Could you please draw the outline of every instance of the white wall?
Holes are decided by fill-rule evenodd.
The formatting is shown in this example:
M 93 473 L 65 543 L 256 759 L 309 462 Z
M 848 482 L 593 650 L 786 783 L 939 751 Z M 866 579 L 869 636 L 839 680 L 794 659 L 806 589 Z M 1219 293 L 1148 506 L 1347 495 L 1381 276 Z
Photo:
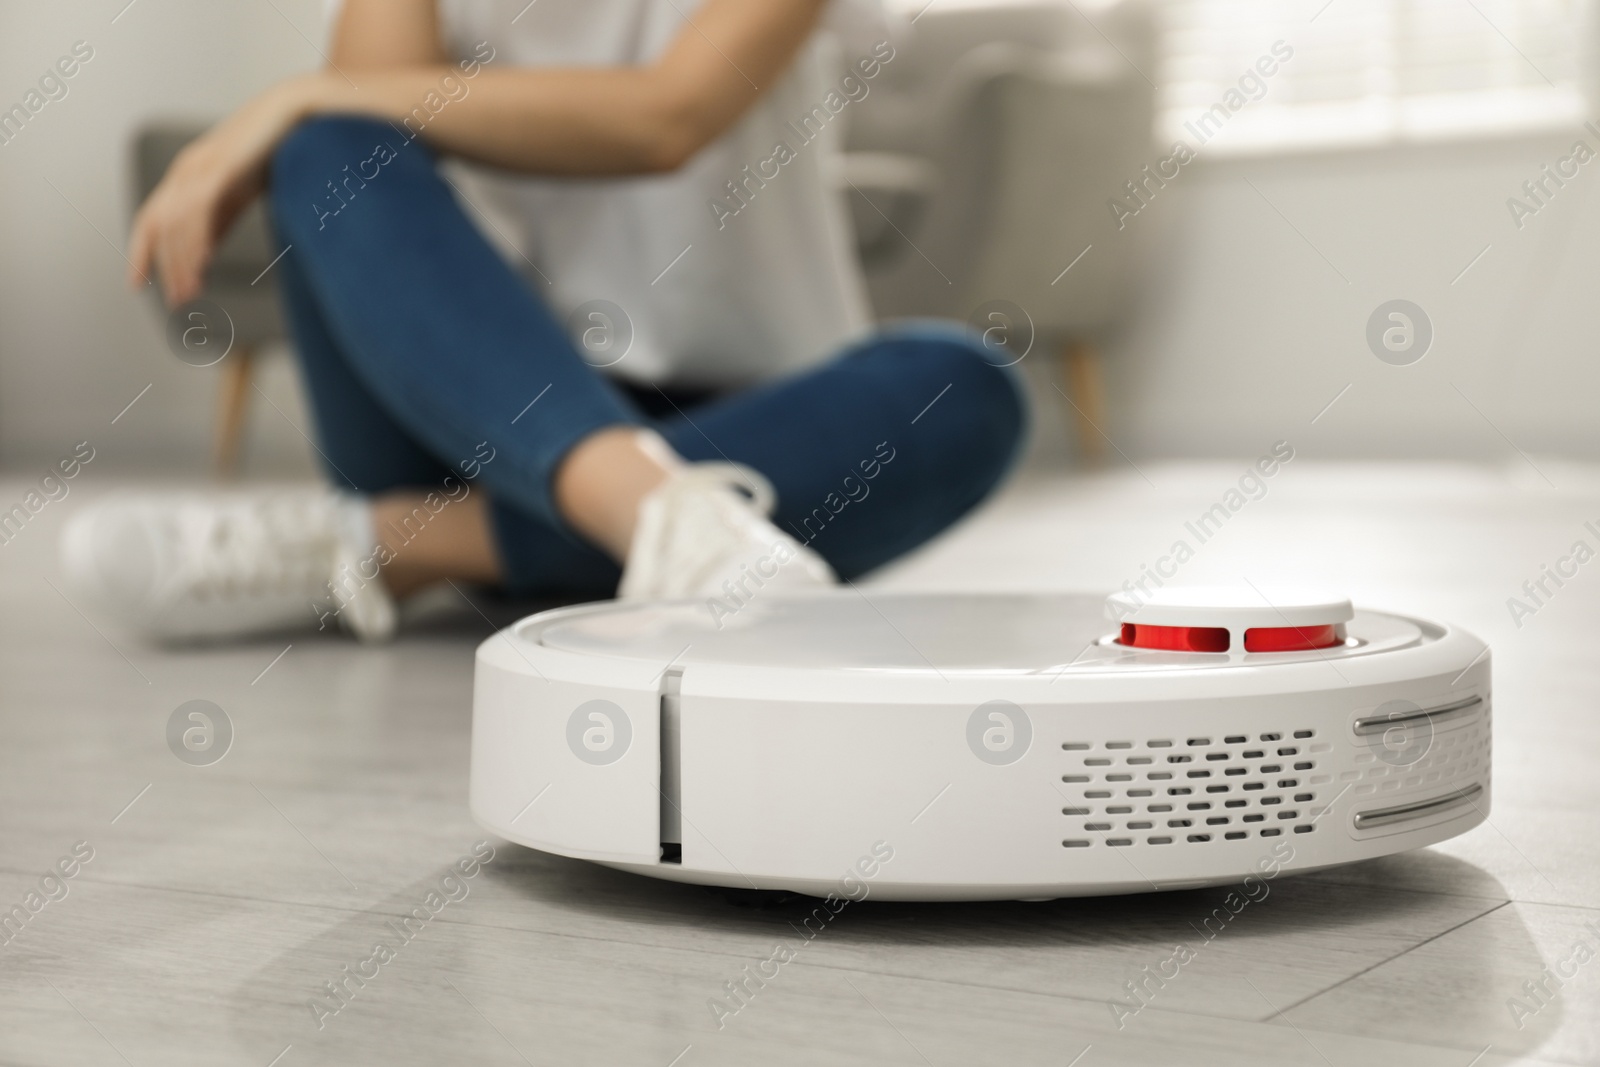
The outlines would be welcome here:
M 1593 295 L 1600 272 L 1599 160 L 1518 232 L 1504 200 L 1571 143 L 1568 136 L 1514 142 L 1193 164 L 1128 226 L 1146 228 L 1153 255 L 1137 324 L 1111 346 L 1112 437 L 1129 456 L 1255 454 L 1280 437 L 1321 456 L 1515 456 L 1509 441 L 1530 453 L 1600 454 L 1592 407 L 1600 391 Z M 151 115 L 218 115 L 274 79 L 319 63 L 320 19 L 317 0 L 225 5 L 201 0 L 138 0 L 112 23 L 125 0 L 77 4 L 7 3 L 0 7 L 0 102 L 9 107 L 75 39 L 91 41 L 97 55 L 71 83 L 71 96 L 48 105 L 17 140 L 0 148 L 0 460 L 12 465 L 50 457 L 85 437 L 104 443 L 113 463 L 155 463 L 196 471 L 206 467 L 216 372 L 183 366 L 167 351 L 149 295 L 127 293 L 121 256 L 128 214 L 127 166 L 130 131 Z M 1415 300 L 1430 313 L 1437 331 L 1433 350 L 1414 367 L 1387 367 L 1366 350 L 1363 327 L 1374 306 L 1395 296 Z M 305 445 L 279 414 L 256 398 L 250 456 L 255 467 L 307 466 Z M 287 359 L 271 360 L 263 388 L 302 426 Z M 114 427 L 109 420 L 150 382 L 154 388 Z M 1346 384 L 1354 385 L 1315 425 L 1310 421 Z M 1492 249 L 1458 282 L 1451 281 L 1487 244 Z
M 1518 231 L 1505 200 L 1570 148 L 1576 133 L 1516 141 L 1194 164 L 1127 225 L 1155 227 L 1150 277 L 1138 323 L 1113 345 L 1112 383 L 1117 443 L 1134 455 L 1254 453 L 1273 437 L 1288 437 L 1328 456 L 1516 457 L 1510 442 L 1530 453 L 1600 454 L 1595 406 L 1600 397 L 1600 361 L 1596 361 L 1596 291 L 1600 286 L 1600 159 L 1591 163 Z M 1419 363 L 1399 368 L 1377 360 L 1365 344 L 1365 322 L 1379 303 L 1396 298 L 1412 299 L 1428 313 L 1436 330 L 1432 348 Z M 1314 426 L 1310 421 L 1348 384 L 1353 386 Z

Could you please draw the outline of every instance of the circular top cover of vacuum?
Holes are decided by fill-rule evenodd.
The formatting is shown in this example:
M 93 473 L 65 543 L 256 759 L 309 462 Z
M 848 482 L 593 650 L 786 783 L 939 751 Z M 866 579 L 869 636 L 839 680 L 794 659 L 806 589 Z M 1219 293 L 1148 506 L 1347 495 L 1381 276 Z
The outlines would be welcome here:
M 487 828 L 529 846 L 678 880 L 860 897 L 978 899 L 1137 891 L 1231 881 L 1264 871 L 1311 869 L 1425 845 L 1475 826 L 1488 812 L 1489 658 L 1483 643 L 1449 625 L 1352 607 L 1347 599 L 1311 591 L 1173 589 L 1102 596 L 830 593 L 754 596 L 731 611 L 699 601 L 593 604 L 537 614 L 492 637 L 478 649 L 472 771 L 472 811 Z
M 1135 668 L 1226 666 L 1232 661 L 1131 656 L 1106 621 L 1111 613 L 1125 625 L 1297 632 L 1344 624 L 1354 616 L 1349 600 L 1316 593 L 1277 593 L 1270 603 L 1247 591 L 1186 588 L 1140 603 L 1121 593 L 1110 598 L 990 594 L 825 595 L 793 597 L 749 604 L 746 614 L 713 617 L 699 601 L 621 605 L 560 617 L 541 615 L 520 624 L 542 647 L 593 656 L 685 663 L 717 663 L 814 670 L 1007 671 L 1059 670 L 1112 658 Z M 1368 640 L 1340 640 L 1341 652 L 1371 651 L 1373 639 L 1390 649 L 1397 638 L 1409 642 L 1423 637 L 1421 625 L 1398 617 L 1372 615 L 1363 621 Z

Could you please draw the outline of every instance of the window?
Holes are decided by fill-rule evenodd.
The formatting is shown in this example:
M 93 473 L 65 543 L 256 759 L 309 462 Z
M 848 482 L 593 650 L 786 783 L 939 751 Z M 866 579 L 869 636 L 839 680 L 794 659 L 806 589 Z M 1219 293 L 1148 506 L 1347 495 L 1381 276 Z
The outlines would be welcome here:
M 1592 58 L 1592 0 L 1280 0 L 1165 0 L 1161 7 L 1160 135 L 1215 154 L 1417 141 L 1579 126 L 1586 118 L 1585 96 Z

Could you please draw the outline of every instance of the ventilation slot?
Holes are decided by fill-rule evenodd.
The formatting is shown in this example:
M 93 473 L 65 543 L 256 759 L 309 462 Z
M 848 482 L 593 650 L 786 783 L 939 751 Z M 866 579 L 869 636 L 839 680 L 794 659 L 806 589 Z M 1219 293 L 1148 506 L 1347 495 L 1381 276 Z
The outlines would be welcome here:
M 1077 740 L 1061 743 L 1061 776 L 1068 805 L 1061 809 L 1067 833 L 1064 848 L 1223 845 L 1258 837 L 1311 832 L 1318 787 L 1327 776 L 1284 775 L 1316 769 L 1316 753 L 1331 751 L 1327 743 L 1303 744 L 1316 736 L 1315 729 L 1302 728 L 1250 732 L 1220 732 L 1207 736 L 1134 740 Z M 1281 760 L 1294 758 L 1292 773 Z M 1184 817 L 1172 817 L 1175 806 L 1184 811 Z

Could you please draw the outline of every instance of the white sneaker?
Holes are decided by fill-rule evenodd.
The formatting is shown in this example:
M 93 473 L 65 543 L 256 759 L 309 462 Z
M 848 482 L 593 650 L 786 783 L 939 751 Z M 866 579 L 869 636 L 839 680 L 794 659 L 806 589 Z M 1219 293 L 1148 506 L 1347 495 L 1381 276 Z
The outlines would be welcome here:
M 839 579 L 820 556 L 766 520 L 775 503 L 775 492 L 764 476 L 739 464 L 701 463 L 684 468 L 643 500 L 618 593 L 619 599 L 656 599 L 728 596 L 729 588 L 742 589 L 746 598 L 753 590 L 794 591 L 833 586 Z
M 181 641 L 234 637 L 270 631 L 326 625 L 334 616 L 362 640 L 387 641 L 397 628 L 397 609 L 376 572 L 370 514 L 364 500 L 326 490 L 302 490 L 124 494 L 90 505 L 73 516 L 62 533 L 61 558 L 68 589 L 117 622 L 162 640 Z

